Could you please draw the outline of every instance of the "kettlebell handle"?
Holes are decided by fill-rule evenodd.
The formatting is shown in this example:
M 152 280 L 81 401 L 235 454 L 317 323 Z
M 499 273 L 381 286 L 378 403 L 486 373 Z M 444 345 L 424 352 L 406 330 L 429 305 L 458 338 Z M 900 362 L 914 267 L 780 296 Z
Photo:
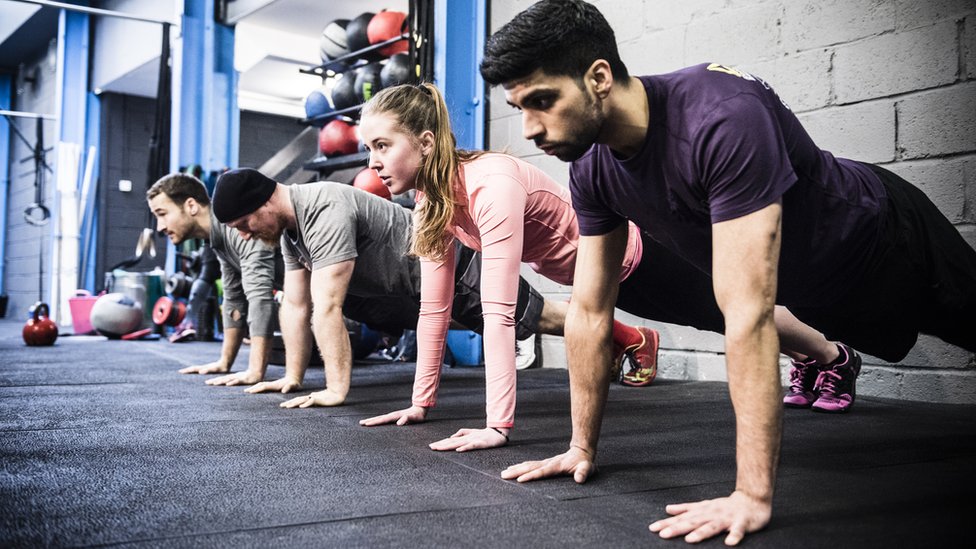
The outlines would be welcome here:
M 49 317 L 49 307 L 46 303 L 38 301 L 30 309 L 30 311 L 34 320 L 38 320 L 43 317 Z

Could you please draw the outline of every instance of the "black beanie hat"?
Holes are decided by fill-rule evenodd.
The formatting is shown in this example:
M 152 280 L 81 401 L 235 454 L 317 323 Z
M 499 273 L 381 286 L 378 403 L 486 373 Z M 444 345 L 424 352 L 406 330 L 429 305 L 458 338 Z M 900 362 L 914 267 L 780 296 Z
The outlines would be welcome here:
M 216 217 L 221 223 L 226 223 L 254 212 L 269 200 L 277 186 L 276 182 L 252 168 L 241 168 L 227 171 L 218 178 L 212 198 L 213 210 Z

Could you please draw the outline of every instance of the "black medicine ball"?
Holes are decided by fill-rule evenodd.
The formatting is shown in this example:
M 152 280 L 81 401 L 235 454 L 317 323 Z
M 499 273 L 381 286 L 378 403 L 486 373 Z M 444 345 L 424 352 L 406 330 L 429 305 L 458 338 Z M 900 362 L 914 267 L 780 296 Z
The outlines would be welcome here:
M 359 104 L 363 101 L 357 95 L 354 89 L 354 74 L 348 73 L 336 82 L 331 94 L 333 106 L 337 110 L 345 109 Z
M 380 73 L 381 87 L 385 88 L 403 84 L 414 83 L 416 80 L 416 70 L 410 60 L 409 54 L 405 53 L 399 53 L 392 56 L 384 66 Z
M 349 22 L 346 28 L 346 36 L 348 46 L 351 52 L 358 51 L 371 45 L 368 38 L 367 29 L 369 23 L 375 14 L 371 12 L 365 12 Z M 373 52 L 363 57 L 368 60 L 375 61 L 381 59 L 383 55 L 376 51 Z
M 381 72 L 382 68 L 379 63 L 374 62 L 357 69 L 354 86 L 355 95 L 363 102 L 367 101 L 379 92 L 382 87 L 381 82 Z

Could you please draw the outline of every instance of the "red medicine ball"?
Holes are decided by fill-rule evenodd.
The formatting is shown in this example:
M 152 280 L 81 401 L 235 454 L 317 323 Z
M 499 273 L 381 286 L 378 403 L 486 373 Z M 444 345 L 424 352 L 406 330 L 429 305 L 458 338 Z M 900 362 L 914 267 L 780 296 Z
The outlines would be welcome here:
M 376 44 L 399 36 L 408 31 L 406 19 L 407 13 L 396 11 L 383 11 L 373 16 L 367 27 L 367 36 L 370 44 Z M 401 40 L 380 49 L 379 52 L 386 57 L 409 50 L 409 44 L 407 40 Z
M 322 153 L 328 157 L 353 154 L 357 152 L 359 148 L 359 141 L 355 126 L 344 120 L 336 119 L 323 126 L 319 133 L 319 148 Z
M 353 186 L 370 193 L 388 200 L 392 200 L 392 194 L 390 190 L 382 181 L 375 170 L 371 168 L 366 168 L 359 172 L 354 179 Z

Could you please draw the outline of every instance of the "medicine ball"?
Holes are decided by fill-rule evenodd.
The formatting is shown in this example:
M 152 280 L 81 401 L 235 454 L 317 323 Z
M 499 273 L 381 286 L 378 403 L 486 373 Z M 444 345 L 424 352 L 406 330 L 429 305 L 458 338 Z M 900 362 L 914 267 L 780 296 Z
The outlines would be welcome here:
M 347 26 L 347 43 L 351 53 L 371 46 L 367 33 L 368 25 L 375 14 L 371 12 L 364 12 L 349 22 Z M 378 60 L 384 57 L 377 50 L 364 56 L 365 59 L 372 61 Z
M 370 44 L 377 44 L 400 36 L 408 31 L 407 14 L 399 11 L 381 11 L 370 20 L 367 29 L 367 36 Z M 401 40 L 379 49 L 380 54 L 386 57 L 409 50 L 409 44 L 407 40 Z
M 323 63 L 330 61 L 348 54 L 350 52 L 347 41 L 347 32 L 346 30 L 349 20 L 345 19 L 338 19 L 331 22 L 323 29 L 320 41 L 320 55 Z
M 117 338 L 135 331 L 141 327 L 144 319 L 141 305 L 136 302 L 131 298 L 121 293 L 109 293 L 99 297 L 92 307 L 90 315 L 91 325 L 101 334 L 111 338 Z
M 392 200 L 392 194 L 390 190 L 382 181 L 375 170 L 371 168 L 365 168 L 356 175 L 353 181 L 353 186 L 370 193 L 388 200 Z
M 380 73 L 381 87 L 385 88 L 403 84 L 414 83 L 416 79 L 416 70 L 413 64 L 411 63 L 409 54 L 405 53 L 397 53 L 391 57 L 383 67 Z
M 354 85 L 354 92 L 359 99 L 363 102 L 367 101 L 379 92 L 382 88 L 380 75 L 383 67 L 378 63 L 373 62 L 366 65 L 356 70 L 356 75 Z
M 355 126 L 345 120 L 340 119 L 336 119 L 323 126 L 319 133 L 319 148 L 322 153 L 328 157 L 353 154 L 358 151 L 359 144 L 359 140 Z
M 335 83 L 331 94 L 333 106 L 337 111 L 358 105 L 363 101 L 357 95 L 354 88 L 355 76 L 351 73 L 347 73 Z
M 304 103 L 306 118 L 312 118 L 328 114 L 333 111 L 332 107 L 322 90 L 313 90 L 306 98 Z

